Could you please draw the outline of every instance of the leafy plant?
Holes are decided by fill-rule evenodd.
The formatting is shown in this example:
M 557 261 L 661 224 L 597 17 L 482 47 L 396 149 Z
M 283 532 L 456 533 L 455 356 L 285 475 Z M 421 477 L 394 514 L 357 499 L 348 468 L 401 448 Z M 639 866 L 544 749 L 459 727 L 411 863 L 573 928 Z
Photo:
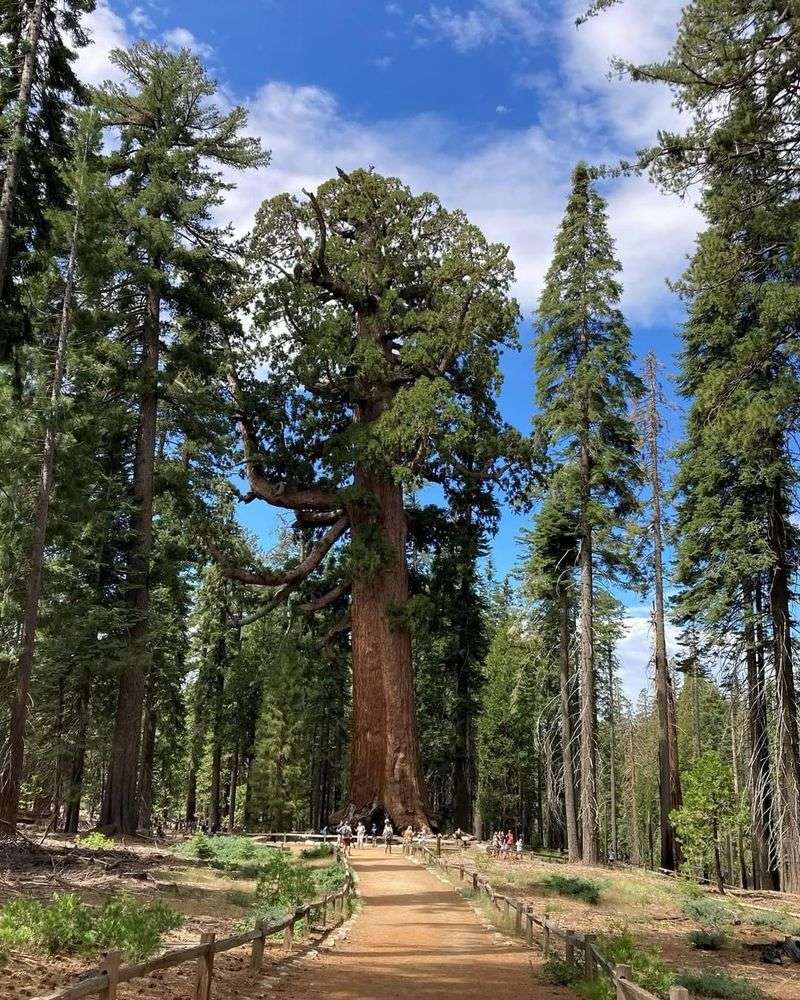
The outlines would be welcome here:
M 665 996 L 674 982 L 674 973 L 663 960 L 659 949 L 642 947 L 636 943 L 627 928 L 619 927 L 613 934 L 599 938 L 598 944 L 603 956 L 614 965 L 625 964 L 630 968 L 632 981 L 657 996 Z
M 114 849 L 115 845 L 113 839 L 106 836 L 99 831 L 94 831 L 80 836 L 76 838 L 76 844 L 83 848 L 95 850 L 107 850 Z
M 145 905 L 131 896 L 111 896 L 97 909 L 83 903 L 77 893 L 55 893 L 49 905 L 36 900 L 13 900 L 0 909 L 0 945 L 48 952 L 52 955 L 75 953 L 86 954 L 109 949 L 122 951 L 129 959 L 140 960 L 152 954 L 159 945 L 161 934 L 177 927 L 183 922 L 183 916 L 162 902 Z
M 717 1000 L 764 1000 L 765 994 L 756 986 L 744 978 L 732 977 L 723 971 L 715 969 L 696 970 L 691 968 L 678 971 L 676 978 L 676 983 L 688 989 L 692 994 L 703 997 L 711 997 Z
M 546 982 L 556 985 L 570 986 L 577 982 L 580 978 L 581 973 L 577 966 L 572 963 L 567 962 L 557 957 L 551 957 L 544 964 L 542 968 L 542 973 Z
M 335 892 L 342 888 L 345 883 L 347 876 L 346 868 L 341 863 L 337 863 L 317 870 L 313 873 L 316 885 L 317 895 L 323 895 Z
M 261 871 L 278 852 L 273 848 L 266 845 L 258 844 L 248 837 L 234 836 L 221 836 L 209 837 L 201 832 L 192 838 L 175 847 L 172 852 L 181 857 L 204 861 L 209 867 L 248 877 L 257 877 Z
M 570 875 L 553 874 L 547 876 L 543 881 L 544 885 L 561 895 L 570 896 L 591 904 L 597 904 L 600 897 L 601 886 L 598 882 L 578 876 Z
M 727 939 L 726 933 L 720 931 L 704 929 L 689 931 L 688 938 L 692 945 L 699 950 L 712 951 L 716 951 L 723 947 Z
M 297 906 L 314 895 L 317 885 L 314 872 L 282 852 L 272 852 L 270 859 L 262 866 L 257 885 L 256 893 L 259 904 L 271 907 L 283 907 L 284 911 Z
M 300 853 L 301 858 L 308 860 L 312 860 L 326 857 L 330 857 L 334 855 L 334 847 L 330 844 L 322 843 L 313 846 L 304 848 Z
M 704 895 L 689 895 L 681 901 L 681 910 L 684 915 L 699 924 L 704 929 L 724 933 L 735 922 L 737 915 L 731 908 L 716 900 L 703 894 Z
M 798 933 L 798 922 L 791 914 L 781 911 L 768 911 L 751 911 L 751 915 L 747 917 L 748 922 L 757 927 L 763 927 L 778 931 L 782 931 L 786 934 L 794 934 Z

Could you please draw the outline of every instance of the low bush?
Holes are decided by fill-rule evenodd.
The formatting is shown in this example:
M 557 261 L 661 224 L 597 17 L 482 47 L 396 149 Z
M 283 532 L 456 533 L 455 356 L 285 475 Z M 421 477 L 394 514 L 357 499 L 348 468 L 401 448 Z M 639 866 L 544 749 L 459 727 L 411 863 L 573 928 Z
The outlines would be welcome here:
M 304 848 L 300 853 L 301 858 L 308 860 L 318 859 L 333 856 L 335 852 L 334 846 L 326 843 L 323 843 Z
M 52 955 L 75 953 L 89 954 L 104 950 L 119 950 L 130 960 L 143 960 L 157 949 L 162 934 L 181 925 L 183 916 L 162 902 L 146 905 L 130 896 L 111 896 L 99 907 L 87 907 L 76 893 L 55 893 L 48 904 L 35 900 L 13 900 L 0 909 L 0 947 L 20 948 L 46 952 Z
M 316 895 L 320 896 L 336 892 L 344 886 L 347 876 L 346 868 L 340 862 L 314 871 L 313 875 L 316 885 Z
M 317 878 L 315 872 L 282 852 L 271 852 L 271 857 L 262 865 L 257 884 L 256 893 L 259 905 L 282 908 L 282 912 L 294 908 L 313 897 L 317 888 Z
M 76 837 L 76 844 L 82 848 L 86 848 L 96 850 L 109 850 L 115 848 L 115 843 L 112 838 L 109 838 L 99 831 L 92 831 L 92 832 Z
M 573 897 L 591 904 L 597 904 L 600 897 L 601 886 L 598 882 L 578 876 L 553 874 L 547 876 L 543 881 L 544 885 L 561 895 Z
M 701 929 L 689 932 L 688 938 L 693 947 L 699 950 L 710 951 L 716 951 L 721 949 L 726 942 L 727 938 L 725 932 L 709 929 Z
M 689 895 L 681 901 L 681 910 L 684 915 L 693 920 L 705 929 L 724 933 L 738 918 L 737 913 L 726 905 L 710 897 L 703 895 Z
M 258 844 L 246 837 L 230 836 L 219 836 L 209 837 L 201 832 L 190 839 L 174 847 L 173 852 L 179 857 L 203 861 L 210 867 L 247 877 L 258 877 L 260 872 L 278 852 L 273 848 L 266 845 Z
M 670 987 L 674 984 L 674 972 L 666 964 L 662 958 L 660 950 L 656 948 L 647 948 L 637 945 L 629 931 L 624 926 L 616 929 L 610 934 L 599 938 L 597 943 L 602 954 L 612 965 L 623 964 L 629 966 L 633 982 L 657 996 L 667 996 Z
M 765 1000 L 765 994 L 756 986 L 744 978 L 732 977 L 723 971 L 714 969 L 702 970 L 692 970 L 680 970 L 676 977 L 676 984 L 683 986 L 695 996 L 715 998 L 715 1000 Z
M 797 920 L 791 914 L 781 911 L 768 911 L 749 911 L 748 922 L 757 927 L 762 927 L 792 935 L 797 934 L 800 930 Z
M 551 957 L 543 964 L 542 971 L 543 977 L 547 983 L 556 985 L 569 986 L 574 984 L 580 980 L 581 973 L 577 966 L 573 964 L 562 960 L 556 957 Z

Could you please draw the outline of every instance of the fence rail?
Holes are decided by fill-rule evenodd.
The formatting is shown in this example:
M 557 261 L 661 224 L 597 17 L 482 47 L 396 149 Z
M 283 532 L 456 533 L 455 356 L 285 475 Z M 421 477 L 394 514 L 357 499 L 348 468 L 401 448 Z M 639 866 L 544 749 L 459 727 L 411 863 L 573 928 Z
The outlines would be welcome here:
M 535 941 L 534 926 L 541 929 L 541 951 L 548 958 L 554 951 L 553 939 L 563 942 L 564 960 L 577 966 L 577 955 L 582 956 L 583 976 L 589 980 L 597 978 L 598 971 L 610 978 L 616 989 L 617 1000 L 658 1000 L 655 996 L 632 981 L 630 968 L 625 965 L 612 965 L 597 948 L 594 935 L 578 933 L 571 929 L 564 928 L 544 916 L 537 916 L 530 905 L 521 900 L 499 893 L 475 871 L 467 871 L 464 864 L 447 861 L 426 847 L 413 843 L 412 854 L 422 856 L 426 863 L 434 865 L 446 873 L 450 870 L 458 872 L 459 881 L 470 882 L 475 893 L 481 893 L 510 921 L 513 910 L 515 931 L 518 936 L 524 936 L 527 947 L 533 947 Z M 689 991 L 684 987 L 672 986 L 669 993 L 669 1000 L 689 1000 Z
M 304 918 L 321 917 L 323 925 L 327 925 L 330 909 L 333 925 L 339 918 L 344 919 L 345 902 L 355 894 L 354 876 L 348 865 L 346 882 L 342 889 L 301 906 L 278 920 L 257 923 L 253 929 L 222 939 L 217 939 L 214 933 L 203 934 L 198 944 L 171 950 L 151 960 L 131 965 L 122 965 L 120 952 L 109 952 L 95 974 L 45 996 L 38 997 L 33 1000 L 78 1000 L 85 997 L 99 996 L 103 1000 L 116 1000 L 119 985 L 144 977 L 154 972 L 171 968 L 197 960 L 197 977 L 192 1000 L 211 1000 L 215 955 L 251 944 L 250 969 L 255 976 L 262 967 L 266 938 L 283 931 L 285 948 L 291 949 L 295 925 Z

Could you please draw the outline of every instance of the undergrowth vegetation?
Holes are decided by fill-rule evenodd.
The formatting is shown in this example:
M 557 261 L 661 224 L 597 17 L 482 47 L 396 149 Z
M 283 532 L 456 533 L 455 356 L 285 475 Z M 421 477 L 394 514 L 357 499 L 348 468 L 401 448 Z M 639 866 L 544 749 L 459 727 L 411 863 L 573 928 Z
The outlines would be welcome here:
M 347 876 L 344 865 L 337 863 L 322 868 L 314 869 L 282 852 L 273 852 L 273 857 L 262 867 L 257 884 L 254 903 L 250 913 L 250 921 L 266 921 L 280 917 L 303 903 L 335 892 L 343 886 Z
M 107 950 L 119 950 L 132 961 L 146 959 L 158 949 L 162 934 L 181 925 L 185 917 L 162 902 L 146 904 L 128 895 L 110 896 L 100 907 L 91 907 L 82 902 L 77 893 L 55 893 L 48 904 L 32 899 L 11 900 L 0 909 L 0 949 L 14 948 L 57 955 L 76 953 L 89 954 Z
M 276 856 L 282 856 L 283 852 L 275 848 L 260 844 L 247 837 L 231 836 L 219 836 L 209 837 L 202 833 L 198 833 L 189 840 L 175 846 L 172 852 L 179 857 L 203 862 L 212 868 L 245 877 L 257 878 L 263 870 L 269 867 Z
M 601 886 L 599 882 L 579 876 L 572 875 L 552 874 L 547 876 L 542 880 L 542 884 L 560 895 L 572 897 L 594 905 L 598 903 L 600 898 Z
M 322 843 L 313 846 L 307 847 L 301 850 L 300 857 L 306 860 L 313 860 L 333 856 L 335 852 L 333 844 Z
M 715 1000 L 764 1000 L 765 994 L 754 984 L 743 978 L 731 976 L 721 970 L 713 969 L 696 970 L 692 969 L 678 972 L 676 978 L 676 983 L 687 988 L 693 995 L 711 998 Z
M 86 848 L 94 850 L 109 850 L 114 849 L 116 845 L 113 839 L 108 837 L 99 831 L 93 831 L 76 837 L 76 845 L 82 848 Z

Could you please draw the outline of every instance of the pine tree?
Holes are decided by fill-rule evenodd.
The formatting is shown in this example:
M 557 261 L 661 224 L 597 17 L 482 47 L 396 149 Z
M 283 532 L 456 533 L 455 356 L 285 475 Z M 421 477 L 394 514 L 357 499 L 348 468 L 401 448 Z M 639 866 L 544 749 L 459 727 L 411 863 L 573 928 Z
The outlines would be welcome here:
M 593 576 L 597 562 L 614 575 L 632 574 L 624 529 L 637 508 L 635 490 L 642 477 L 636 458 L 637 434 L 628 414 L 629 403 L 642 393 L 641 383 L 631 370 L 630 333 L 618 306 L 621 290 L 616 276 L 620 269 L 607 226 L 605 202 L 592 185 L 589 168 L 580 163 L 573 173 L 571 194 L 555 243 L 553 260 L 547 273 L 537 315 L 536 364 L 538 413 L 535 425 L 564 481 L 577 517 L 575 529 L 579 542 L 581 645 L 580 658 L 581 702 L 580 722 L 581 734 L 580 786 L 583 860 L 594 864 L 598 859 L 596 684 L 593 624 Z
M 129 659 L 121 673 L 102 823 L 107 830 L 132 833 L 138 824 L 137 788 L 142 714 L 151 659 L 148 647 L 149 575 L 152 549 L 154 474 L 159 403 L 163 395 L 161 349 L 167 322 L 163 308 L 168 306 L 173 324 L 183 320 L 204 321 L 207 337 L 225 315 L 225 304 L 219 300 L 222 275 L 231 267 L 228 235 L 211 223 L 211 212 L 230 185 L 223 181 L 217 167 L 243 169 L 265 162 L 257 141 L 241 136 L 247 116 L 241 107 L 223 113 L 212 100 L 216 89 L 197 58 L 185 49 L 178 54 L 142 41 L 126 51 L 115 50 L 111 58 L 127 79 L 125 84 L 106 83 L 94 96 L 103 127 L 119 131 L 119 145 L 108 154 L 108 168 L 113 176 L 120 231 L 118 268 L 124 274 L 119 309 L 135 319 L 140 345 L 138 422 L 132 491 L 134 501 L 127 578 L 129 598 L 134 618 L 129 630 Z

